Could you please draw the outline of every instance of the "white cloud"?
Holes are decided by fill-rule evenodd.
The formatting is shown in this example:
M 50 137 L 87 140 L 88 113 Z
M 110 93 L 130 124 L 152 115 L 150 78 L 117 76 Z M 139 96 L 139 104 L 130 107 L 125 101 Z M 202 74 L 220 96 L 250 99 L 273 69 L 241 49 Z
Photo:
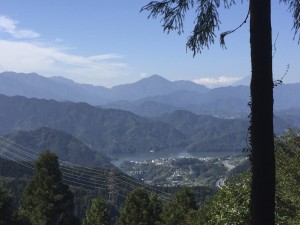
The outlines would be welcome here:
M 27 73 L 32 72 L 47 76 L 63 76 L 80 83 L 87 83 L 97 85 L 112 86 L 115 81 L 122 80 L 125 76 L 129 75 L 129 67 L 120 61 L 122 57 L 116 54 L 107 54 L 90 56 L 88 57 L 77 55 L 67 53 L 65 49 L 51 46 L 46 46 L 42 43 L 36 43 L 17 41 L 0 40 L 0 72 L 7 71 L 23 72 Z
M 221 76 L 217 78 L 207 77 L 199 78 L 192 81 L 198 84 L 201 84 L 210 87 L 214 87 L 225 86 L 233 84 L 233 83 L 238 81 L 244 78 L 240 77 L 231 77 Z
M 16 21 L 4 16 L 0 16 L 0 31 L 7 33 L 11 35 L 16 38 L 36 38 L 40 36 L 39 34 L 33 31 L 25 29 L 21 29 L 17 28 L 18 21 Z
M 140 73 L 140 75 L 143 79 L 144 78 L 148 77 L 148 74 L 146 73 Z
M 88 56 L 74 55 L 67 52 L 71 49 L 63 46 L 63 39 L 57 38 L 52 43 L 32 41 L 22 41 L 0 40 L 0 72 L 7 71 L 22 72 L 26 73 L 35 72 L 41 75 L 48 76 L 63 76 L 80 83 L 85 83 L 97 85 L 111 86 L 123 82 L 124 78 L 129 75 L 129 67 L 121 61 L 121 56 L 117 54 L 105 54 Z M 20 39 L 28 39 L 37 38 L 41 35 L 31 30 L 18 28 L 19 22 L 5 16 L 0 16 L 0 31 L 11 35 L 12 37 Z

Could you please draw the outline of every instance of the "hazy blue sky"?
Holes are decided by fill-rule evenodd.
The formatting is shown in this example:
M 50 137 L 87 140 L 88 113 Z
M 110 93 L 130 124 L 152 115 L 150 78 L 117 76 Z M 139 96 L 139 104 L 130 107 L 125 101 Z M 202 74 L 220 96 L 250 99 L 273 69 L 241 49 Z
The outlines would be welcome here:
M 140 12 L 141 7 L 150 1 L 144 0 L 51 0 L 46 1 L 36 0 L 0 0 L 0 71 L 35 72 L 45 76 L 63 76 L 81 83 L 88 83 L 110 87 L 118 84 L 133 82 L 156 73 L 170 80 L 192 80 L 210 86 L 227 84 L 250 75 L 249 22 L 236 32 L 226 38 L 227 50 L 221 48 L 218 41 L 220 32 L 226 31 L 234 28 L 242 22 L 247 14 L 248 2 L 238 3 L 229 10 L 220 8 L 220 19 L 222 23 L 214 46 L 204 50 L 202 54 L 193 58 L 192 52 L 186 51 L 185 42 L 193 27 L 193 12 L 188 15 L 185 22 L 185 33 L 179 37 L 176 33 L 165 34 L 162 30 L 159 19 L 155 20 L 147 18 L 148 12 Z M 289 82 L 300 82 L 300 46 L 293 40 L 292 17 L 285 4 L 279 4 L 279 0 L 273 2 L 273 39 L 279 33 L 276 45 L 277 49 L 274 60 L 274 78 L 279 78 L 284 74 L 287 64 L 290 64 L 290 70 L 284 81 Z

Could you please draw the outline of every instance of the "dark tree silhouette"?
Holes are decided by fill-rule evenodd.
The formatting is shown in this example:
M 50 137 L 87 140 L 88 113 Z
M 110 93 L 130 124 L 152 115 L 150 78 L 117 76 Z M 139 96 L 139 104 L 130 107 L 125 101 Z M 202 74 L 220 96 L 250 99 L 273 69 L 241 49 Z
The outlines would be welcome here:
M 272 46 L 271 13 L 270 0 L 250 0 L 249 11 L 246 20 L 250 15 L 250 38 L 251 56 L 252 74 L 250 90 L 251 90 L 251 116 L 250 135 L 252 171 L 253 175 L 251 193 L 251 209 L 252 224 L 275 224 L 275 163 L 274 148 L 273 125 L 273 87 L 272 64 Z M 168 32 L 174 30 L 181 34 L 183 31 L 183 24 L 185 15 L 188 10 L 195 8 L 197 15 L 194 28 L 191 35 L 187 41 L 187 48 L 191 49 L 194 54 L 199 53 L 205 48 L 214 43 L 216 37 L 215 32 L 219 27 L 220 23 L 218 15 L 218 9 L 221 4 L 221 0 L 163 0 L 159 1 L 153 1 L 143 7 L 141 11 L 145 10 L 150 11 L 149 17 L 155 18 L 160 16 L 164 31 Z M 293 13 L 295 36 L 300 27 L 300 0 L 279 0 L 289 5 L 289 10 Z M 236 3 L 235 0 L 223 0 L 223 4 L 227 8 Z M 236 30 L 222 33 L 220 39 L 223 45 L 225 36 Z
M 97 198 L 93 199 L 91 207 L 87 210 L 85 219 L 83 221 L 82 225 L 111 225 L 111 219 L 109 214 L 110 214 L 108 207 L 104 200 L 100 197 L 95 197 Z
M 78 221 L 73 214 L 74 203 L 73 202 L 74 199 L 73 194 L 70 190 L 68 185 L 64 184 L 62 178 L 62 174 L 59 167 L 58 157 L 49 151 L 44 151 L 35 164 L 36 169 L 35 174 L 28 183 L 23 193 L 23 194 L 18 211 L 18 215 L 23 224 L 28 222 L 32 225 L 50 225 L 54 224 L 61 225 L 77 225 Z
M 160 224 L 167 225 L 183 225 L 187 224 L 187 221 L 189 213 L 190 212 L 197 209 L 197 205 L 194 194 L 190 192 L 187 188 L 184 188 L 181 192 L 177 193 L 176 197 L 167 203 L 163 208 L 162 214 L 161 217 L 163 222 Z
M 275 224 L 275 164 L 273 120 L 273 89 L 272 66 L 272 42 L 271 19 L 271 8 L 270 1 L 252 0 L 250 3 L 250 36 L 251 54 L 252 76 L 250 90 L 251 88 L 251 127 L 250 131 L 251 139 L 251 150 L 252 174 L 251 197 L 250 204 L 252 224 Z
M 9 193 L 3 186 L 1 179 L 0 182 L 0 225 L 8 225 L 13 224 L 12 221 L 13 210 L 12 209 L 12 197 Z
M 160 219 L 161 204 L 159 200 L 153 195 L 149 196 L 147 192 L 144 189 L 138 188 L 128 194 L 127 198 L 121 211 L 120 220 L 120 225 L 155 225 Z

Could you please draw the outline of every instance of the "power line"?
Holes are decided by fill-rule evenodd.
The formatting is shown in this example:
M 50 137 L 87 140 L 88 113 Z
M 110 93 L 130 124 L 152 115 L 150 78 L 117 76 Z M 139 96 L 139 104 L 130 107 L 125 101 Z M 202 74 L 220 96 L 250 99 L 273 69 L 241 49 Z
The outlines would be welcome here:
M 60 164 L 64 164 L 71 165 L 77 169 L 75 170 L 79 170 L 84 172 L 93 173 L 99 175 L 101 174 L 106 176 L 107 174 L 104 173 L 104 172 L 90 168 L 82 167 L 79 165 L 59 160 Z M 157 193 L 159 193 L 173 197 L 173 195 L 167 192 L 162 191 L 157 189 L 152 186 L 148 185 L 146 185 L 143 183 L 137 181 L 131 177 L 130 176 L 126 177 L 124 175 L 120 175 L 121 177 L 126 178 L 135 183 L 139 185 L 154 191 Z M 0 136 L 0 138 L 4 139 L 4 140 L 9 142 L 20 147 L 18 149 L 22 148 L 34 153 L 35 154 L 25 153 L 30 157 L 37 159 L 39 153 L 12 141 L 2 136 Z M 127 182 L 123 180 L 118 178 L 119 175 L 114 175 L 114 179 L 120 180 L 119 181 L 132 186 L 135 188 L 137 186 Z M 25 152 L 21 150 L 23 153 Z
M 156 189 L 150 186 L 146 186 L 146 185 L 142 183 L 137 181 L 130 177 L 126 177 L 123 175 L 113 175 L 110 173 L 105 173 L 105 172 L 90 168 L 85 168 L 75 164 L 59 160 L 62 169 L 63 175 L 69 178 L 79 180 L 77 183 L 87 187 L 87 181 L 91 184 L 99 184 L 96 182 L 101 182 L 103 187 L 103 183 L 108 183 L 105 176 L 105 178 L 101 177 L 106 175 L 112 176 L 113 179 L 119 181 L 118 183 L 114 183 L 110 186 L 129 192 L 130 190 L 124 188 L 117 185 L 121 183 L 129 185 L 134 188 L 141 186 L 148 189 L 153 190 L 157 193 L 157 192 L 164 195 L 173 196 L 172 194 Z M 20 154 L 24 155 L 23 156 L 18 155 L 14 152 L 14 156 L 21 160 L 26 162 L 29 159 L 22 157 L 25 156 L 31 158 L 31 160 L 36 160 L 38 157 L 38 153 L 1 136 L 2 140 L 0 140 L 0 144 L 4 145 L 6 151 L 2 151 L 1 155 L 10 159 L 24 166 L 29 167 L 23 164 L 25 163 L 20 163 L 13 159 L 13 157 L 8 157 L 3 153 L 8 153 L 7 148 L 8 147 Z M 125 181 L 118 176 L 128 179 L 137 184 L 135 185 Z M 99 186 L 89 185 L 91 187 L 100 188 L 105 189 Z M 27 150 L 33 153 L 29 153 L 21 149 L 22 148 Z M 95 177 L 95 175 L 100 176 L 100 181 L 99 177 Z M 35 166 L 32 162 L 30 165 Z M 158 196 L 164 198 L 169 198 L 167 197 Z M 150 193 L 151 191 L 144 190 Z M 31 170 L 35 168 L 30 167 Z M 12 146 L 16 145 L 20 147 Z M 91 177 L 93 180 L 95 181 L 91 181 Z M 79 175 L 73 174 L 78 173 Z M 65 166 L 70 165 L 72 166 Z M 71 182 L 70 180 L 67 181 Z

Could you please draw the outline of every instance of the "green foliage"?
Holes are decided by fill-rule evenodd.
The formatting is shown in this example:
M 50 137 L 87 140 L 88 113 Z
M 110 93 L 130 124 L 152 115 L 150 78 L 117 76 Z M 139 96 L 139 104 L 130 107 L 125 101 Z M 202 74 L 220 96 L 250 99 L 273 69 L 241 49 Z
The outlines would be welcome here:
M 186 225 L 188 217 L 187 215 L 192 211 L 197 209 L 197 207 L 194 194 L 190 192 L 187 188 L 185 188 L 177 194 L 175 198 L 166 204 L 163 208 L 162 215 L 161 214 L 162 220 L 162 225 Z
M 209 210 L 200 207 L 199 214 L 207 212 L 206 217 L 210 218 L 206 222 L 206 224 L 216 225 L 217 224 L 221 225 L 225 224 L 236 225 L 243 225 L 250 224 L 250 213 L 249 209 L 250 197 L 250 173 L 245 173 L 242 178 L 237 178 L 232 181 L 222 188 L 222 190 L 217 193 L 210 204 Z
M 8 192 L 7 190 L 3 188 L 2 182 L 0 180 L 0 225 L 8 225 L 12 223 L 12 212 L 13 214 L 12 207 L 12 197 Z
M 153 195 L 149 196 L 145 190 L 138 188 L 129 194 L 126 199 L 125 204 L 121 212 L 120 221 L 121 225 L 154 225 L 160 220 L 161 204 L 157 197 Z
M 110 217 L 109 215 L 109 211 L 107 206 L 103 199 L 99 197 L 96 197 L 92 202 L 92 204 L 89 210 L 87 211 L 86 216 L 83 222 L 83 225 L 110 225 L 111 223 Z
M 25 147 L 40 152 L 44 151 L 46 149 L 50 149 L 56 154 L 57 154 L 60 160 L 67 161 L 77 164 L 87 166 L 92 166 L 113 167 L 110 163 L 108 158 L 102 154 L 96 151 L 91 149 L 73 136 L 64 132 L 54 129 L 46 127 L 43 127 L 35 130 L 25 131 L 20 131 L 14 132 L 4 136 L 12 142 L 8 142 L 6 146 L 10 149 L 14 147 L 13 142 Z
M 32 225 L 50 225 L 54 224 L 61 225 L 73 225 L 77 223 L 73 213 L 73 195 L 68 186 L 63 183 L 61 171 L 59 169 L 58 157 L 49 151 L 44 151 L 40 156 L 36 163 L 36 172 L 33 178 L 28 183 L 23 194 L 18 212 L 19 217 L 21 221 L 28 222 Z
M 113 222 L 117 221 L 119 215 L 119 211 L 123 204 L 128 193 L 133 190 L 133 188 L 136 184 L 132 178 L 118 170 L 114 169 L 93 168 L 93 171 L 97 170 L 99 173 L 103 174 L 103 184 L 105 188 L 101 189 L 88 188 L 87 186 L 77 184 L 76 186 L 72 186 L 72 182 L 68 183 L 72 192 L 74 195 L 74 213 L 78 218 L 82 219 L 86 216 L 86 211 L 90 206 L 92 201 L 96 196 L 100 196 L 104 199 L 109 199 L 109 206 Z M 7 160 L 1 161 L 0 157 L 0 167 L 2 164 L 0 176 L 12 176 L 3 178 L 4 187 L 12 193 L 14 197 L 13 202 L 13 208 L 15 209 L 19 207 L 20 200 L 26 185 L 34 173 L 34 171 L 30 170 L 14 161 Z M 201 202 L 205 199 L 212 196 L 214 192 L 213 188 L 200 186 L 198 187 L 193 187 L 193 191 L 197 198 L 197 202 Z M 174 194 L 182 187 L 156 187 L 157 190 L 156 195 L 161 191 Z M 84 176 L 88 180 L 94 181 L 97 177 L 97 174 L 82 174 L 76 173 L 77 176 Z M 153 207 L 154 215 L 157 215 L 160 207 L 156 204 L 154 204 L 157 208 Z M 144 184 L 143 187 L 148 191 L 154 190 L 149 186 Z M 157 198 L 150 195 L 150 201 L 151 197 Z
M 289 131 L 285 136 L 276 139 L 275 145 L 276 149 L 276 213 L 276 224 L 280 225 L 293 224 L 300 224 L 300 174 L 299 170 L 300 166 L 300 132 Z M 212 225 L 221 225 L 225 224 L 236 225 L 243 225 L 250 224 L 250 213 L 249 208 L 250 204 L 250 191 L 251 175 L 249 172 L 245 172 L 239 177 L 235 177 L 229 182 L 208 202 L 199 208 L 198 212 L 194 212 L 189 215 L 190 224 L 197 225 L 203 224 Z
M 192 140 L 192 143 L 187 147 L 187 151 L 192 153 L 203 152 L 240 152 L 247 145 L 246 141 L 247 133 L 248 121 L 241 119 L 229 119 L 218 118 L 208 115 L 197 115 L 193 113 L 186 111 L 182 110 L 178 110 L 170 114 L 164 115 L 161 120 L 173 126 Z
M 152 1 L 141 9 L 144 10 L 150 11 L 149 17 L 157 18 L 156 17 L 160 16 L 163 28 L 167 32 L 175 30 L 179 34 L 183 33 L 183 24 L 185 17 L 186 12 L 190 9 L 195 7 L 195 9 L 197 16 L 195 20 L 195 24 L 194 28 L 189 37 L 187 43 L 187 48 L 191 49 L 195 54 L 202 51 L 204 47 L 209 47 L 209 45 L 213 44 L 216 36 L 215 32 L 219 27 L 220 22 L 217 8 L 218 9 L 220 5 L 220 1 L 213 1 L 205 0 L 199 1 L 199 5 L 194 3 L 194 1 L 185 0 L 177 1 L 165 1 Z M 232 1 L 225 1 L 225 6 L 229 6 Z
M 93 148 L 105 153 L 125 153 L 148 152 L 152 149 L 159 151 L 165 151 L 177 148 L 183 148 L 188 144 L 189 140 L 180 132 L 171 126 L 162 122 L 145 119 L 126 111 L 111 109 L 102 109 L 91 106 L 85 103 L 57 102 L 52 100 L 28 99 L 21 97 L 7 97 L 0 94 L 0 103 L 3 107 L 0 108 L 0 124 L 6 124 L 0 127 L 0 133 L 7 133 L 16 130 L 30 130 L 42 127 L 49 127 L 63 131 L 72 135 L 84 143 L 88 143 Z
M 286 135 L 276 140 L 276 159 L 277 177 L 276 188 L 277 194 L 276 201 L 277 205 L 276 212 L 277 220 L 277 224 L 300 224 L 300 180 L 299 178 L 300 174 L 299 170 L 300 166 L 300 132 L 290 131 Z
M 27 178 L 29 175 L 30 177 L 34 174 L 33 173 L 32 169 L 25 167 L 11 160 L 10 160 L 0 157 L 0 176 L 4 177 L 19 178 Z
M 151 214 L 150 219 L 150 223 L 148 224 L 159 224 L 159 222 L 161 222 L 162 203 L 158 198 L 158 196 L 152 193 L 151 192 L 149 197 L 150 199 L 150 212 Z
M 280 0 L 280 2 L 283 2 L 289 5 L 289 10 L 293 15 L 293 28 L 295 32 L 294 37 L 295 38 L 299 30 L 300 26 L 300 5 L 299 1 L 293 0 Z M 300 42 L 300 36 L 299 34 L 298 41 L 298 45 Z

